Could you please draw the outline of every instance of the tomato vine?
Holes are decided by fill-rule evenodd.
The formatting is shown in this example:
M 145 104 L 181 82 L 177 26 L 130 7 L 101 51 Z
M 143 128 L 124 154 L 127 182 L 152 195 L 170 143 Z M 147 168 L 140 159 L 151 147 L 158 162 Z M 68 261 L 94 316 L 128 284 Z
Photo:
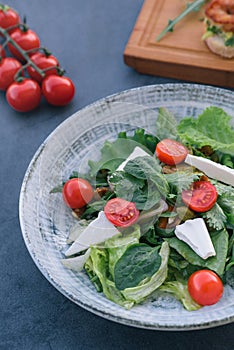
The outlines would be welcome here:
M 7 101 L 12 108 L 20 112 L 27 112 L 39 106 L 42 95 L 48 103 L 57 106 L 65 105 L 71 102 L 75 93 L 75 87 L 73 81 L 69 78 L 64 76 L 65 70 L 61 68 L 58 59 L 54 56 L 45 48 L 40 46 L 40 39 L 36 32 L 30 29 L 26 24 L 25 17 L 22 22 L 17 11 L 6 5 L 0 4 L 0 37 L 3 41 L 0 45 L 0 90 L 6 91 Z M 46 81 L 47 89 L 43 88 L 45 77 Z M 38 97 L 38 91 L 40 91 L 40 100 Z M 63 103 L 61 105 L 61 95 L 63 99 Z M 33 96 L 36 92 L 37 97 Z M 27 79 L 27 83 L 23 82 Z M 32 81 L 30 85 L 28 81 Z M 31 98 L 27 97 L 31 94 Z M 25 90 L 27 85 L 27 91 Z

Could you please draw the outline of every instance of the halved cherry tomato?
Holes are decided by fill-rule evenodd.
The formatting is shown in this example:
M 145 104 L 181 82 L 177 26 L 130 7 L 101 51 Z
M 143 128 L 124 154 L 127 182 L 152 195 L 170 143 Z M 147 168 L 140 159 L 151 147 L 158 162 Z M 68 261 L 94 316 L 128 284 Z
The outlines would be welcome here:
M 137 220 L 139 216 L 139 211 L 136 207 L 135 203 L 127 201 L 121 198 L 114 198 L 110 200 L 109 200 L 105 206 L 104 208 L 104 212 L 107 218 L 110 222 L 116 226 L 127 227 L 135 223 Z
M 11 37 L 22 49 L 26 51 L 35 49 L 39 49 L 40 45 L 40 40 L 38 36 L 35 32 L 30 29 L 25 30 L 21 29 L 17 28 L 19 29 L 15 29 L 11 34 Z M 18 50 L 18 49 L 14 47 L 11 43 L 8 43 L 8 48 L 12 55 L 22 61 L 25 61 L 24 57 L 21 54 Z M 33 53 L 32 51 L 29 55 L 30 55 L 34 54 Z
M 12 108 L 19 112 L 26 112 L 30 111 L 34 109 L 39 105 L 41 98 L 41 90 L 39 84 L 35 81 L 31 79 L 24 79 L 21 81 L 12 83 L 8 88 L 6 93 L 6 97 L 7 101 Z
M 13 9 L 6 5 L 1 5 L 0 8 L 0 27 L 7 29 L 20 23 L 20 17 L 18 13 Z M 10 34 L 14 29 L 10 30 L 9 31 Z
M 180 163 L 183 162 L 186 157 L 188 153 L 188 152 L 187 148 L 180 143 L 174 140 L 168 139 L 164 139 L 159 142 L 156 147 L 156 154 L 159 160 L 164 163 L 168 165 L 175 165 Z
M 14 78 L 16 74 L 22 66 L 22 65 L 19 61 L 14 58 L 10 57 L 6 57 L 0 61 L 0 90 L 6 91 L 5 90 L 14 82 Z
M 55 106 L 64 106 L 71 102 L 74 96 L 75 92 L 75 87 L 72 81 L 72 80 L 67 77 L 55 75 L 50 75 L 43 79 L 42 84 L 42 92 L 47 102 Z
M 218 195 L 215 186 L 208 181 L 197 181 L 192 184 L 190 189 L 182 191 L 182 199 L 185 204 L 192 210 L 198 212 L 204 212 L 210 210 L 216 202 Z
M 2 45 L 0 45 L 0 63 L 2 59 L 6 57 L 6 53 L 4 47 L 3 49 Z
M 214 272 L 210 270 L 204 270 L 200 270 L 195 272 L 189 277 L 188 282 L 188 290 L 193 300 L 194 300 L 199 304 L 203 306 L 208 305 L 214 304 L 218 302 L 222 296 L 223 292 L 223 284 L 221 280 L 218 275 Z
M 78 209 L 83 207 L 88 203 L 90 202 L 93 197 L 94 192 L 92 187 L 90 183 L 84 179 L 80 178 L 73 178 L 69 180 L 68 180 L 63 187 L 62 193 L 64 201 L 67 205 L 69 207 L 72 209 Z
M 52 67 L 60 66 L 59 65 L 59 63 L 57 59 L 52 55 L 45 55 L 47 54 L 40 52 L 38 52 L 33 54 L 30 58 L 33 63 L 40 69 L 45 71 L 45 76 L 51 75 L 53 74 L 57 75 L 57 69 Z M 42 82 L 43 78 L 32 66 L 27 67 L 27 71 L 31 78 L 39 82 L 40 83 Z

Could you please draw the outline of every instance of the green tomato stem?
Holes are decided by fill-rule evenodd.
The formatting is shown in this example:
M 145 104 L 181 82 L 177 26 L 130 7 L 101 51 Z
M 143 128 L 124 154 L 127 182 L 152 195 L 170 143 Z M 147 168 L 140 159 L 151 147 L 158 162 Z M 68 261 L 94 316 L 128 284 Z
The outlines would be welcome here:
M 2 10 L 4 12 L 8 11 L 10 8 L 8 5 L 0 4 L 0 10 Z
M 197 0 L 192 3 L 188 5 L 186 9 L 174 19 L 173 20 L 169 20 L 168 24 L 161 33 L 157 36 L 156 41 L 158 42 L 169 32 L 173 31 L 175 24 L 176 24 L 187 15 L 191 12 L 194 11 L 195 11 L 201 7 L 206 1 L 207 0 Z
M 20 47 L 15 41 L 15 40 L 12 39 L 7 30 L 6 30 L 1 27 L 0 28 L 0 34 L 2 34 L 5 38 L 7 43 L 11 43 L 20 53 L 23 57 L 27 63 L 26 65 L 31 65 L 43 78 L 45 75 L 45 73 L 35 64 L 34 63 L 30 58 L 27 52 Z M 24 67 L 25 69 L 25 66 Z

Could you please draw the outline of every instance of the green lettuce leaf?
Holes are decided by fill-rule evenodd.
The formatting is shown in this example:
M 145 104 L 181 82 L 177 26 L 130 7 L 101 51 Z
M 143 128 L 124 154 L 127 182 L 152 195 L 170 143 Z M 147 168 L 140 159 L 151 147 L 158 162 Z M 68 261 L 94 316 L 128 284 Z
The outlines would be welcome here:
M 167 109 L 162 107 L 163 108 L 159 108 L 158 117 L 157 116 L 156 127 L 156 133 L 157 137 L 161 140 L 166 138 L 175 139 L 177 138 L 177 122 L 173 114 L 168 111 Z
M 196 119 L 190 117 L 182 119 L 179 124 L 177 128 L 179 137 L 183 143 L 200 148 L 207 145 L 211 146 L 213 150 L 218 151 L 229 154 L 234 155 L 234 130 L 230 124 L 232 117 L 227 114 L 223 109 L 213 106 L 212 107 L 206 108 L 200 116 Z
M 197 304 L 191 297 L 188 291 L 187 284 L 188 283 L 184 283 L 177 281 L 170 281 L 166 282 L 161 286 L 159 288 L 161 291 L 173 294 L 175 298 L 179 300 L 188 311 L 193 311 L 197 310 L 201 308 L 201 305 Z
M 120 291 L 116 288 L 115 283 L 111 280 L 109 279 L 107 266 L 108 264 L 108 252 L 105 250 L 92 247 L 91 249 L 90 258 L 92 262 L 93 272 L 98 278 L 101 284 L 103 292 L 108 299 L 126 308 L 126 309 L 130 309 L 134 304 L 131 300 L 130 302 L 124 298 Z M 88 262 L 89 267 L 91 266 Z

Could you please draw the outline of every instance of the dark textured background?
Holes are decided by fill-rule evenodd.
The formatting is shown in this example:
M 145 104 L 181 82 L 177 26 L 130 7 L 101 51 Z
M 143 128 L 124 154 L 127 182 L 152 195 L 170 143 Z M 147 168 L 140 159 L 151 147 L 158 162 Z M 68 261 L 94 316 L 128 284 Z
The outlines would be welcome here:
M 77 110 L 98 99 L 122 90 L 144 85 L 177 81 L 139 74 L 123 63 L 123 51 L 144 0 L 69 0 L 11 1 L 7 3 L 18 10 L 21 16 L 26 15 L 29 26 L 39 34 L 43 46 L 47 47 L 58 59 L 76 85 L 77 90 L 75 98 L 69 106 L 62 108 L 54 108 L 43 103 L 40 108 L 26 115 L 14 112 L 6 103 L 4 93 L 0 92 L 0 191 L 1 195 L 0 226 L 0 350 L 20 350 L 37 349 L 48 350 L 85 349 L 116 350 L 128 349 L 199 350 L 203 349 L 216 350 L 234 350 L 234 324 L 206 330 L 179 332 L 147 331 L 113 323 L 86 311 L 69 301 L 50 284 L 36 267 L 29 254 L 22 239 L 18 216 L 18 201 L 21 184 L 28 165 L 38 147 L 53 129 Z

